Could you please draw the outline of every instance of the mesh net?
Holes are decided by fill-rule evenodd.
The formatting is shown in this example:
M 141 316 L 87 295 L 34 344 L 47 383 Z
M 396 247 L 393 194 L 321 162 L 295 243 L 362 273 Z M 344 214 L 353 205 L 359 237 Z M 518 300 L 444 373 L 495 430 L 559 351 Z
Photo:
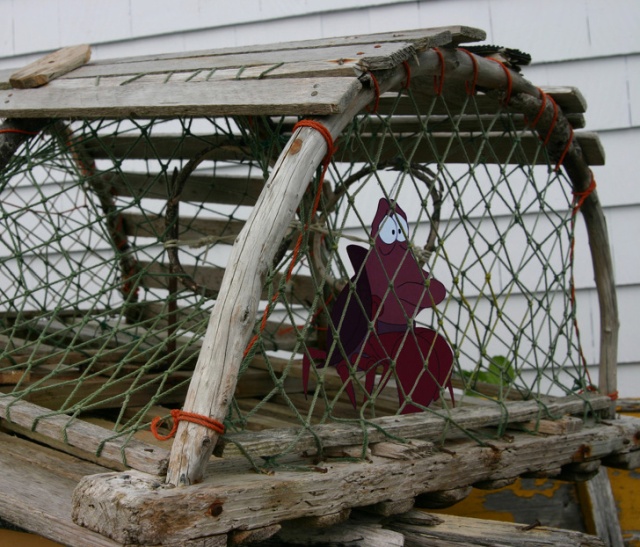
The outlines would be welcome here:
M 304 197 L 266 277 L 255 329 L 256 338 L 242 363 L 240 380 L 225 423 L 229 432 L 295 426 L 307 431 L 334 420 L 366 424 L 373 418 L 406 411 L 449 412 L 455 405 L 446 387 L 451 382 L 456 405 L 504 405 L 511 400 L 532 399 L 544 404 L 544 396 L 582 392 L 589 384 L 574 326 L 575 308 L 571 295 L 571 185 L 562 173 L 554 170 L 540 141 L 521 119 L 480 95 L 448 100 L 443 96 L 417 97 L 406 91 L 381 98 L 379 113 L 362 112 L 344 131 L 321 189 L 318 176 Z M 98 420 L 118 437 L 130 438 L 148 427 L 152 416 L 181 407 L 234 240 L 254 206 L 271 169 L 297 119 L 264 117 L 154 120 L 104 120 L 54 124 L 20 148 L 2 175 L 0 199 L 3 223 L 0 239 L 0 334 L 4 347 L 0 361 L 0 392 L 50 409 L 50 414 Z M 380 229 L 372 223 L 381 197 L 405 211 L 406 223 L 396 220 L 397 238 L 406 239 L 412 259 L 447 289 L 442 302 L 403 314 L 404 328 L 385 333 L 380 314 L 402 300 L 400 283 L 385 278 L 388 289 L 366 326 L 370 338 L 347 345 L 343 335 L 350 327 L 344 299 L 363 311 L 372 304 L 360 288 L 347 247 L 353 245 L 370 252 Z M 452 377 L 440 378 L 429 367 L 432 345 L 421 345 L 412 386 L 403 377 L 396 354 L 379 356 L 362 366 L 376 340 L 390 335 L 400 352 L 415 331 L 431 333 L 452 348 Z M 417 393 L 421 376 L 429 377 L 436 390 L 434 402 L 425 407 Z M 305 395 L 303 359 L 309 363 L 309 384 Z M 311 216 L 315 194 L 322 192 L 318 211 Z

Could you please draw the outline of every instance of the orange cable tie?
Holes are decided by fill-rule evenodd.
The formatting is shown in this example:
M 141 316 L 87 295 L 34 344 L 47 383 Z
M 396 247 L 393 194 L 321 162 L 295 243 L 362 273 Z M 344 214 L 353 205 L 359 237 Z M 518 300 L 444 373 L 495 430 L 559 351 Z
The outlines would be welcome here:
M 151 426 L 151 430 L 155 438 L 161 441 L 167 440 L 171 438 L 176 434 L 178 427 L 179 421 L 185 421 L 201 425 L 216 432 L 221 435 L 225 433 L 225 428 L 223 424 L 217 420 L 203 415 L 184 411 L 177 409 L 171 410 L 173 424 L 171 430 L 167 435 L 160 435 L 158 428 L 163 419 L 159 417 L 155 417 L 152 421 Z

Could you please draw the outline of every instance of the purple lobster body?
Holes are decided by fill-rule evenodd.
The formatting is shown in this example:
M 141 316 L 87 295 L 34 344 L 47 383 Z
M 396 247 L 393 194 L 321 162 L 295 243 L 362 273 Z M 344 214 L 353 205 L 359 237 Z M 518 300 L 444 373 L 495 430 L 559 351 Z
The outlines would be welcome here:
M 421 268 L 410 251 L 407 243 L 408 227 L 406 215 L 402 209 L 383 198 L 379 203 L 371 230 L 374 246 L 369 249 L 353 245 L 348 247 L 347 251 L 355 273 L 350 283 L 339 295 L 331 313 L 337 344 L 327 360 L 326 352 L 310 350 L 303 360 L 303 384 L 306 392 L 311 364 L 309 357 L 319 361 L 318 366 L 329 365 L 337 368 L 351 402 L 356 407 L 355 391 L 352 383 L 351 368 L 357 368 L 365 373 L 365 390 L 370 397 L 375 388 L 376 373 L 382 368 L 382 383 L 386 382 L 394 372 L 397 382 L 401 413 L 419 412 L 439 396 L 441 387 L 447 385 L 451 391 L 450 376 L 453 359 L 453 353 L 446 340 L 431 329 L 415 326 L 414 319 L 419 310 L 435 306 L 445 298 L 446 291 L 443 285 Z

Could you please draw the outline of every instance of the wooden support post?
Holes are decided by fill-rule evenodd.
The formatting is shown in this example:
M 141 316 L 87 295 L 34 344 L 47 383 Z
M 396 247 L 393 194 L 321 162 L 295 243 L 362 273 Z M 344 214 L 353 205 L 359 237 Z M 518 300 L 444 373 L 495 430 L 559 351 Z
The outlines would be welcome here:
M 577 484 L 578 496 L 588 532 L 601 538 L 608 547 L 624 547 L 624 543 L 615 502 L 606 468 L 600 468 L 598 473 L 588 481 Z

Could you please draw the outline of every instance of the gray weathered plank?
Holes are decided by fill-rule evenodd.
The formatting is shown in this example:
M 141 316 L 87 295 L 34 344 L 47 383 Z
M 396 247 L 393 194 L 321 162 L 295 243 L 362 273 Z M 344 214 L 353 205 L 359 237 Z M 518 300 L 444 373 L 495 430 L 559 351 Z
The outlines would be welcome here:
M 414 152 L 413 161 L 428 163 L 440 160 L 450 163 L 466 163 L 478 156 L 481 162 L 492 163 L 517 163 L 523 161 L 534 161 L 541 165 L 547 162 L 546 154 L 539 150 L 541 143 L 537 136 L 529 131 L 518 133 L 518 142 L 508 134 L 498 131 L 494 131 L 484 135 L 479 133 L 461 132 L 456 134 L 447 132 L 436 132 L 429 134 L 428 139 L 420 138 L 420 144 Z M 106 137 L 101 140 L 100 146 L 88 142 L 92 155 L 97 158 L 106 157 L 151 158 L 161 157 L 184 158 L 192 157 L 195 153 L 206 146 L 207 139 L 187 137 L 180 144 L 180 136 L 159 136 L 154 139 L 152 144 L 135 137 L 126 137 Z M 605 165 L 605 152 L 597 133 L 581 131 L 575 133 L 576 142 L 580 143 L 586 160 L 589 165 Z M 404 137 L 396 143 L 390 138 L 386 139 L 380 156 L 383 161 L 399 156 L 401 150 L 413 150 L 415 143 L 413 139 Z M 334 157 L 334 161 L 366 161 L 372 155 L 355 146 L 344 150 L 339 148 Z M 232 150 L 220 149 L 218 158 L 236 159 L 243 154 L 239 148 L 237 153 Z M 378 151 L 379 142 L 365 135 L 360 141 Z M 451 140 L 453 143 L 446 156 L 442 157 Z M 516 144 L 517 151 L 512 153 Z M 485 144 L 491 144 L 490 150 Z M 478 155 L 482 146 L 482 154 Z
M 124 437 L 114 438 L 114 432 L 88 423 L 78 419 L 71 419 L 67 416 L 61 415 L 51 416 L 49 410 L 25 401 L 20 401 L 10 395 L 0 395 L 0 415 L 3 425 L 15 424 L 23 428 L 20 433 L 28 436 L 39 442 L 55 446 L 59 450 L 71 453 L 96 462 L 105 467 L 116 469 L 124 469 L 123 458 L 130 467 L 152 473 L 164 473 L 168 462 L 168 451 L 136 440 L 126 441 Z M 103 446 L 100 456 L 96 456 L 96 451 Z
M 527 527 L 519 524 L 441 514 L 438 515 L 440 523 L 434 523 L 428 519 L 429 515 L 424 515 L 416 510 L 388 522 L 388 527 L 403 534 L 409 546 L 418 547 L 426 546 L 457 547 L 462 545 L 470 547 L 481 547 L 491 545 L 498 545 L 502 547 L 536 547 L 558 545 L 565 547 L 605 547 L 605 543 L 598 538 L 580 532 L 542 526 Z
M 71 502 L 73 490 L 82 476 L 106 471 L 103 467 L 77 460 L 59 452 L 39 446 L 12 436 L 0 432 L 0 492 L 0 517 L 20 527 L 66 545 L 74 547 L 84 547 L 88 545 L 99 547 L 116 547 L 122 544 L 74 524 L 71 518 Z
M 344 508 L 370 505 L 386 500 L 412 497 L 427 492 L 463 487 L 478 481 L 517 476 L 525 472 L 560 466 L 573 461 L 587 450 L 593 459 L 626 449 L 640 429 L 640 419 L 624 417 L 607 425 L 603 424 L 565 435 L 543 436 L 515 433 L 507 440 L 495 440 L 487 447 L 470 440 L 447 445 L 448 451 L 409 460 L 390 460 L 373 456 L 366 462 L 327 462 L 321 467 L 326 471 L 320 474 L 316 466 L 310 465 L 308 473 L 281 469 L 272 475 L 233 471 L 231 467 L 197 484 L 182 488 L 158 487 L 157 478 L 134 471 L 126 474 L 111 473 L 83 478 L 74 494 L 73 518 L 75 522 L 118 540 L 135 538 L 139 542 L 157 543 L 161 537 L 175 541 L 223 533 L 244 526 L 257 528 L 296 518 L 334 513 Z M 213 500 L 218 500 L 221 509 L 214 518 L 206 514 Z
M 387 138 L 381 148 L 379 138 L 369 138 L 365 136 L 361 139 L 368 151 L 353 147 L 337 154 L 335 160 L 340 161 L 366 161 L 377 153 L 381 161 L 404 158 L 413 162 L 432 163 L 440 161 L 450 164 L 458 163 L 467 164 L 483 163 L 490 164 L 520 164 L 525 163 L 546 164 L 549 160 L 538 136 L 530 132 L 521 132 L 514 136 L 498 131 L 485 134 L 475 133 L 433 133 L 424 138 L 420 135 L 420 139 L 408 138 L 394 140 Z M 597 133 L 587 132 L 576 132 L 574 138 L 581 146 L 585 160 L 590 165 L 604 165 L 605 161 L 604 149 Z
M 194 174 L 187 181 L 181 195 L 181 201 L 186 201 L 198 203 L 214 203 L 250 206 L 254 205 L 264 185 L 263 179 L 243 177 L 230 177 L 198 174 Z M 146 198 L 166 200 L 168 196 L 167 183 L 164 177 L 137 173 L 122 173 L 122 175 L 110 175 L 110 183 L 117 195 L 132 197 L 137 199 Z M 158 233 L 163 233 L 164 229 Z
M 179 59 L 217 55 L 230 55 L 267 52 L 281 52 L 289 50 L 296 50 L 326 48 L 350 45 L 380 44 L 390 42 L 405 42 L 410 43 L 418 50 L 427 48 L 482 40 L 486 39 L 486 33 L 480 29 L 458 25 L 425 29 L 405 30 L 388 33 L 367 34 L 325 38 L 310 40 L 264 44 L 224 48 L 141 56 L 100 61 L 92 63 L 97 66 L 118 63 L 128 63 L 160 60 Z
M 354 44 L 316 48 L 305 48 L 216 55 L 204 55 L 175 59 L 157 59 L 140 61 L 116 62 L 112 64 L 87 64 L 67 76 L 74 78 L 89 78 L 128 75 L 194 71 L 198 70 L 209 71 L 216 69 L 234 68 L 241 69 L 254 66 L 263 66 L 265 70 L 270 66 L 282 63 L 313 61 L 332 61 L 337 64 L 343 60 L 356 60 L 360 65 L 378 69 L 392 68 L 410 58 L 416 51 L 411 44 L 399 41 L 380 44 L 373 42 L 366 44 Z M 87 85 L 94 85 L 90 79 Z
M 234 115 L 327 115 L 341 112 L 362 86 L 356 78 L 306 78 L 302 79 L 266 79 L 260 80 L 200 82 L 128 85 L 111 88 L 92 85 L 76 90 L 72 93 L 62 87 L 56 87 L 54 82 L 42 88 L 27 90 L 0 91 L 0 116 L 16 118 L 61 118 L 74 117 L 93 118 L 106 117 L 119 118 L 142 117 L 201 116 Z
M 211 238 L 222 244 L 232 244 L 244 225 L 243 221 L 227 219 L 209 219 L 197 217 L 193 218 L 180 217 L 180 240 L 197 240 L 203 238 Z M 157 239 L 161 239 L 166 229 L 164 217 L 156 214 L 124 213 L 123 217 L 125 233 L 132 237 L 147 237 Z
M 191 275 L 200 286 L 205 286 L 215 291 L 219 290 L 225 272 L 225 268 L 201 265 L 197 267 L 184 264 L 183 268 L 187 274 Z M 312 278 L 304 275 L 293 275 L 287 285 L 287 293 L 292 303 L 303 301 L 309 303 L 315 298 L 316 288 Z M 139 261 L 139 267 L 146 273 L 143 283 L 150 288 L 168 289 L 170 271 L 168 265 L 154 262 Z M 279 274 L 274 277 L 274 286 L 277 288 L 283 274 Z M 268 287 L 262 293 L 262 300 L 269 300 Z
M 366 437 L 370 443 L 386 441 L 390 436 L 408 439 L 437 439 L 444 435 L 453 437 L 460 436 L 463 429 L 470 430 L 481 427 L 491 427 L 503 423 L 505 419 L 504 410 L 501 406 L 471 408 L 465 407 L 407 415 L 401 417 L 391 416 L 370 420 L 371 424 L 364 432 L 360 425 L 345 423 L 324 424 L 314 428 L 314 435 L 301 433 L 295 429 L 272 430 L 267 433 L 245 433 L 229 434 L 227 439 L 241 444 L 246 451 L 257 458 L 279 455 L 285 446 L 292 452 L 301 453 L 305 452 L 316 453 L 319 441 L 322 446 L 356 445 L 364 442 Z M 591 396 L 583 398 L 574 397 L 547 401 L 543 411 L 535 401 L 514 402 L 507 405 L 509 423 L 525 422 L 546 417 L 558 418 L 567 414 L 582 414 L 589 406 L 595 410 L 608 408 L 610 399 L 605 396 Z M 226 440 L 218 445 L 217 450 L 233 450 L 233 444 Z

